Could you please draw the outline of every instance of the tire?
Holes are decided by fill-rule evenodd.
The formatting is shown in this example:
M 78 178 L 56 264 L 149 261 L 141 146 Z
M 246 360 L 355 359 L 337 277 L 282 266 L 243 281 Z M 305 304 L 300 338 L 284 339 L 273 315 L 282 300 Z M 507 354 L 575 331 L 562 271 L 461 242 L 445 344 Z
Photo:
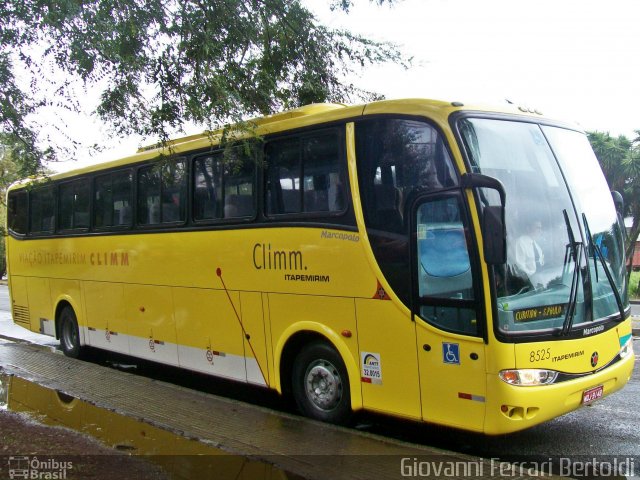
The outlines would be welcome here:
M 338 352 L 330 345 L 324 342 L 315 342 L 304 347 L 295 359 L 292 371 L 292 391 L 294 399 L 299 410 L 305 416 L 328 423 L 339 424 L 347 424 L 352 414 L 348 374 L 343 361 Z
M 67 305 L 61 312 L 59 318 L 60 325 L 59 330 L 59 338 L 62 351 L 67 356 L 73 358 L 79 358 L 82 353 L 82 349 L 80 342 L 79 330 L 76 316 L 73 309 Z

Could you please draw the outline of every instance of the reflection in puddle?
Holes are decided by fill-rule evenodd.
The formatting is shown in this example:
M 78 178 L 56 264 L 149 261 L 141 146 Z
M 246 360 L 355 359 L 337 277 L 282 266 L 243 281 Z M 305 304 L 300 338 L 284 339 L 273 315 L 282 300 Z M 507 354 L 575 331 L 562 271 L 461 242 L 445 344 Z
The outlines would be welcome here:
M 63 426 L 90 435 L 110 447 L 131 455 L 142 455 L 148 460 L 158 465 L 176 479 L 198 479 L 205 478 L 228 479 L 241 479 L 290 480 L 300 478 L 268 464 L 247 459 L 240 456 L 230 455 L 196 440 L 183 437 L 145 423 L 93 405 L 59 391 L 53 390 L 21 378 L 0 373 L 0 409 L 7 409 L 14 412 L 24 412 L 36 417 L 39 422 L 52 426 Z
M 9 377 L 0 373 L 0 410 L 6 410 L 8 401 L 8 385 Z

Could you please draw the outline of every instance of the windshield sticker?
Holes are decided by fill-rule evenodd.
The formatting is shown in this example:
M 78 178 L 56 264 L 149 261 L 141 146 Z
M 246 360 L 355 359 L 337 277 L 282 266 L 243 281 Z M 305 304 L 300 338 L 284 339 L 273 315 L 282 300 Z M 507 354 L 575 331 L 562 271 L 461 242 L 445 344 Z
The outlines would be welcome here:
M 362 374 L 361 381 L 365 383 L 369 383 L 381 385 L 382 383 L 382 379 L 380 355 L 379 353 L 361 352 L 362 368 Z
M 556 305 L 552 305 L 516 310 L 514 312 L 514 318 L 515 322 L 526 322 L 556 318 L 564 315 L 565 311 L 565 304 L 558 304 Z

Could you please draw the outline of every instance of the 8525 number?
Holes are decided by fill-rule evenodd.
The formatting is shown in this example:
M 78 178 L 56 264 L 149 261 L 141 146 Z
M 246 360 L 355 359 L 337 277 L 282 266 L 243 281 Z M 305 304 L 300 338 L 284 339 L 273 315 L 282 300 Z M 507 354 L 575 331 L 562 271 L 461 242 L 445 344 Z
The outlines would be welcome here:
M 543 349 L 530 351 L 530 357 L 529 359 L 531 363 L 535 362 L 549 359 L 551 356 L 550 352 L 550 348 L 546 348 L 548 349 Z

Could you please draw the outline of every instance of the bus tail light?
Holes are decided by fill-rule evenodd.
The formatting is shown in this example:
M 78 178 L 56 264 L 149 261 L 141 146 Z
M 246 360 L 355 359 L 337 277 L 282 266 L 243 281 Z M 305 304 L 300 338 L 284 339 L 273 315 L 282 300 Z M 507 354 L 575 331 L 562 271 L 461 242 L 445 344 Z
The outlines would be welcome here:
M 521 386 L 531 386 L 551 384 L 555 381 L 558 375 L 558 371 L 538 369 L 514 369 L 510 370 L 502 370 L 499 374 L 500 379 L 509 384 Z

